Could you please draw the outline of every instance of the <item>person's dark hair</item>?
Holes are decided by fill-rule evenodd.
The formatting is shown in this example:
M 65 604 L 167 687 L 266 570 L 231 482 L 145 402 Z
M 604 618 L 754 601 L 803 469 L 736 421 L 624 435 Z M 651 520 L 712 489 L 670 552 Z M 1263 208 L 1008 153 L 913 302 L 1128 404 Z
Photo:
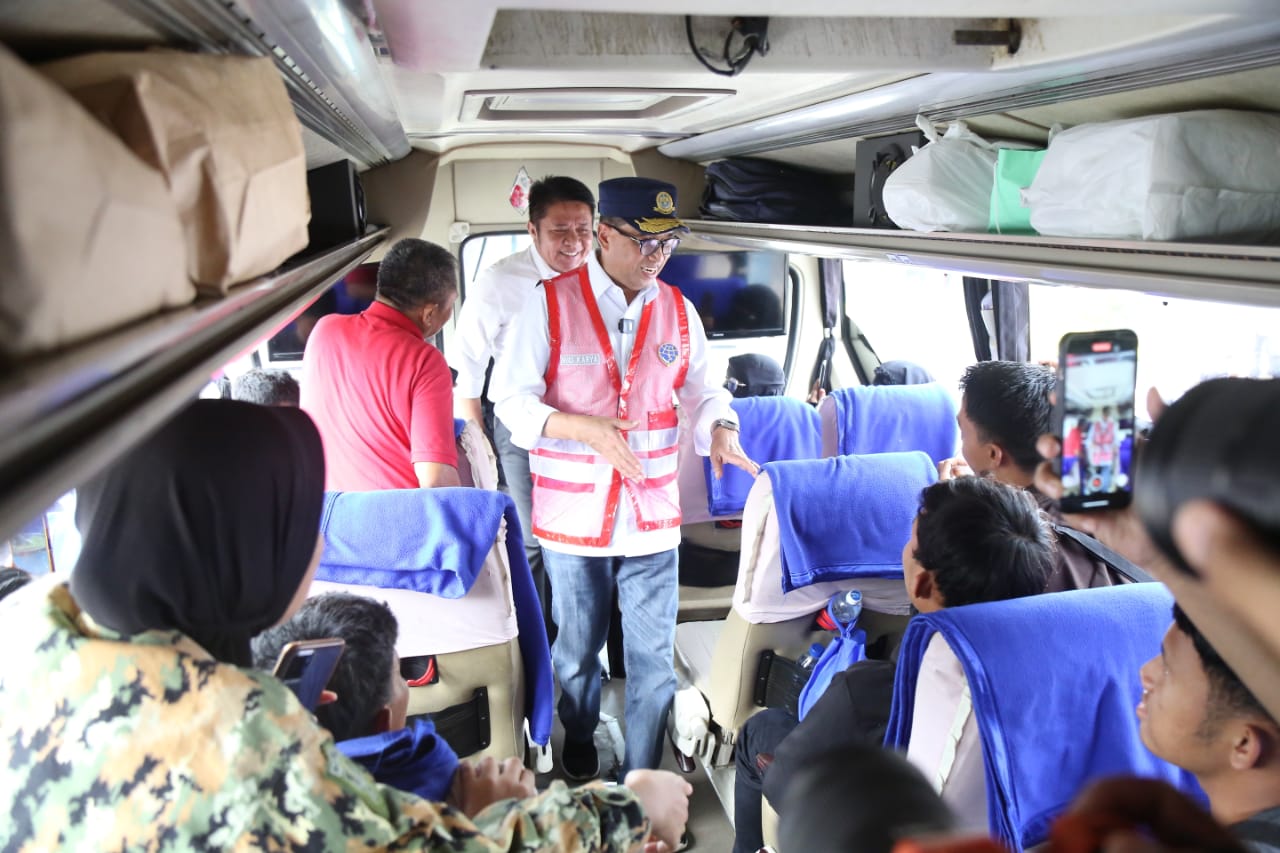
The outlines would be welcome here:
M 913 557 L 932 574 L 947 607 L 1015 598 L 1043 592 L 1055 563 L 1055 544 L 1048 521 L 1028 492 L 990 478 L 968 476 L 938 482 L 923 490 L 917 522 L 917 547 Z
M 1053 372 L 1041 365 L 1008 361 L 988 361 L 975 364 L 967 369 L 960 383 L 964 396 L 964 406 L 967 417 L 978 429 L 983 440 L 995 443 L 1012 456 L 1014 463 L 1029 474 L 1040 463 L 1040 457 L 1035 447 L 1037 439 L 1050 431 L 1052 407 L 1049 395 L 1054 390 L 1056 381 Z
M 1175 604 L 1173 608 L 1173 618 L 1177 629 L 1188 636 L 1197 652 L 1210 684 L 1210 705 L 1207 721 L 1211 727 L 1225 717 L 1241 714 L 1260 717 L 1276 725 L 1276 720 L 1262 705 L 1253 693 L 1242 681 L 1231 666 L 1223 659 L 1189 618 L 1179 605 Z
M 10 566 L 0 567 L 0 599 L 3 599 L 32 581 L 32 576 L 24 570 Z
M 797 773 L 780 807 L 779 839 L 781 853 L 889 853 L 899 841 L 916 836 L 944 833 L 955 829 L 955 818 L 927 779 L 900 754 L 877 746 L 848 746 L 823 754 Z
M 529 221 L 536 226 L 547 214 L 550 207 L 558 203 L 566 202 L 581 203 L 588 206 L 593 217 L 596 209 L 596 202 L 592 191 L 582 182 L 567 176 L 548 176 L 533 183 L 529 191 Z
M 415 238 L 405 238 L 393 245 L 379 265 L 377 280 L 377 295 L 402 311 L 417 309 L 429 304 L 443 304 L 451 292 L 457 292 L 458 268 L 456 259 L 446 248 Z
M 252 643 L 255 668 L 271 671 L 284 647 L 290 642 L 314 639 L 339 638 L 345 641 L 345 648 L 328 686 L 338 696 L 337 701 L 316 708 L 317 719 L 339 741 L 369 735 L 378 711 L 390 701 L 392 688 L 388 677 L 397 661 L 395 646 L 398 634 L 397 619 L 385 603 L 347 593 L 328 593 L 308 600 L 289 621 L 259 634 Z
M 262 369 L 258 368 L 250 371 L 238 377 L 232 382 L 231 394 L 233 400 L 271 406 L 298 406 L 300 402 L 300 388 L 296 379 L 288 371 Z

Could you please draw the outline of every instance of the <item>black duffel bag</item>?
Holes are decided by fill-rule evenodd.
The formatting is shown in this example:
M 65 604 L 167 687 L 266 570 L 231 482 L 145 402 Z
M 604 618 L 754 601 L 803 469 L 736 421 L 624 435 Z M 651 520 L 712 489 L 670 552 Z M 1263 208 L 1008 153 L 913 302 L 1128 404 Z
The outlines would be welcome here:
M 700 212 L 702 218 L 777 224 L 848 226 L 852 220 L 852 207 L 846 191 L 847 180 L 841 176 L 818 172 L 755 158 L 731 158 L 712 163 L 706 170 L 706 182 Z

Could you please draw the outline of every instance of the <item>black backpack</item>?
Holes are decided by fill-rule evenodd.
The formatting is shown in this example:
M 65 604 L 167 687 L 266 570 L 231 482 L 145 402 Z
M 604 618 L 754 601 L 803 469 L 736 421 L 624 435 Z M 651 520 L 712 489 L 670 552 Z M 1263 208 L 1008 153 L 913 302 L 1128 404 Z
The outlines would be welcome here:
M 700 212 L 702 218 L 778 224 L 850 226 L 852 222 L 852 206 L 842 177 L 754 158 L 731 158 L 713 163 L 706 169 L 706 182 Z

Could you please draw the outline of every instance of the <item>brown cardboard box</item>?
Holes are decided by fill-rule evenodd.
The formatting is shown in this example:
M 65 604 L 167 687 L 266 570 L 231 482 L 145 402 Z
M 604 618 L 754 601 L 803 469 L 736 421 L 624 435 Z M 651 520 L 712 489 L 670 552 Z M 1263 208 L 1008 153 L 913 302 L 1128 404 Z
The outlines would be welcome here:
M 0 271 L 0 353 L 11 358 L 54 349 L 164 308 L 188 304 L 196 296 L 185 272 L 187 260 L 179 215 L 160 174 L 142 162 L 68 95 L 0 47 Z
M 186 236 L 190 277 L 203 292 L 225 293 L 230 285 L 267 273 L 306 245 L 309 210 L 306 181 L 306 160 L 300 128 L 279 73 L 271 59 L 151 51 L 140 53 L 95 53 L 46 65 L 39 69 L 77 98 L 137 154 L 164 174 L 180 212 Z

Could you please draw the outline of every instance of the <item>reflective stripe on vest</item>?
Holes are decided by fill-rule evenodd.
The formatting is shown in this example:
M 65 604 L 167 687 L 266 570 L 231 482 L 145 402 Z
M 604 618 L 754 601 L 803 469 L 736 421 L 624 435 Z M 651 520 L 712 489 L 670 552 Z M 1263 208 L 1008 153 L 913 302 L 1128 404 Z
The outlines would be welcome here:
M 550 348 L 544 402 L 559 411 L 639 421 L 639 427 L 624 434 L 644 473 L 642 481 L 624 481 L 612 466 L 587 445 L 566 439 L 540 438 L 529 454 L 533 484 L 533 529 L 536 536 L 549 541 L 592 547 L 609 546 L 619 503 L 625 492 L 642 532 L 678 526 L 681 520 L 676 472 L 678 453 L 678 418 L 673 403 L 674 391 L 683 385 L 689 362 L 688 314 L 679 291 L 659 281 L 657 294 L 643 307 L 626 373 L 622 374 L 584 267 L 544 283 L 547 298 Z

